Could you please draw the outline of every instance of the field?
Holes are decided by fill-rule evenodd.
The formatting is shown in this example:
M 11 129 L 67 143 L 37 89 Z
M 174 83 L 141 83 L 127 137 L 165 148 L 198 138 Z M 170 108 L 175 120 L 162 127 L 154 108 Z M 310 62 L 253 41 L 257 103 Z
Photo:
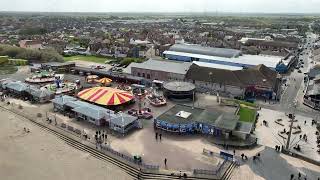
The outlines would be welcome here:
M 252 124 L 255 120 L 256 110 L 253 108 L 244 104 L 240 104 L 240 109 L 238 113 L 238 114 L 240 117 L 240 119 L 239 120 L 243 122 L 252 122 Z
M 104 64 L 106 61 L 110 61 L 110 59 L 104 57 L 88 56 L 77 55 L 75 56 L 64 57 L 64 61 L 74 61 L 78 60 L 83 61 L 91 62 Z

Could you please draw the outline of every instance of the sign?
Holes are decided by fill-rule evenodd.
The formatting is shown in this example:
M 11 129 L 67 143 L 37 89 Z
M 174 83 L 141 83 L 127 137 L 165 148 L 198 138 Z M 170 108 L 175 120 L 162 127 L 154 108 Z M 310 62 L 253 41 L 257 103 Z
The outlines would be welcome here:
M 220 152 L 220 156 L 224 158 L 224 159 L 231 160 L 233 159 L 233 155 L 229 153 L 221 151 Z

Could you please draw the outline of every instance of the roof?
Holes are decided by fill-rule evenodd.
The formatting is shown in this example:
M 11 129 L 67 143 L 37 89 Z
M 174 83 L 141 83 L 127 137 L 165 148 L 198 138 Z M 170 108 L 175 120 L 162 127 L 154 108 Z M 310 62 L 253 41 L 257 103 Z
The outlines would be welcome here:
M 169 48 L 169 51 L 181 52 L 188 53 L 198 54 L 211 56 L 226 57 L 230 58 L 232 57 L 236 57 L 240 55 L 241 55 L 242 52 L 239 50 L 223 48 L 219 48 L 205 47 L 197 45 L 191 45 L 179 44 L 175 44 Z
M 29 86 L 28 84 L 18 81 L 12 81 L 14 82 L 9 82 L 5 84 L 4 85 L 5 88 L 14 90 L 15 91 L 19 92 L 26 91 Z
M 137 117 L 136 117 L 129 115 L 120 112 L 120 113 L 115 114 L 115 116 L 113 117 L 111 117 L 110 122 L 114 124 L 119 126 L 124 127 L 137 120 Z
M 230 57 L 232 58 L 225 57 L 211 56 L 198 54 L 181 52 L 169 51 L 165 51 L 164 54 L 179 56 L 190 57 L 199 59 L 200 62 L 203 62 L 217 64 L 225 65 L 242 67 L 243 66 L 253 66 L 261 64 L 263 64 L 268 67 L 275 69 L 279 63 L 284 58 L 280 56 L 255 55 L 244 55 L 237 57 Z
M 49 97 L 53 95 L 53 93 L 46 89 L 39 89 L 33 86 L 29 86 L 31 87 L 26 90 L 26 91 L 32 95 L 32 96 L 40 98 Z
M 270 69 L 263 65 L 259 65 L 252 68 L 245 69 L 241 70 L 232 71 L 228 70 L 211 68 L 207 67 L 202 67 L 194 64 L 190 66 L 190 67 L 186 75 L 186 79 L 201 81 L 206 82 L 210 82 L 219 83 L 227 85 L 241 87 L 245 87 L 251 85 L 257 85 L 265 87 L 269 87 L 273 88 L 276 80 L 277 74 L 276 72 Z
M 99 75 L 112 78 L 121 78 L 130 80 L 139 81 L 143 80 L 145 78 L 134 76 L 133 76 L 130 74 L 118 72 L 113 72 L 102 70 L 95 69 L 83 67 L 75 66 L 77 67 L 71 67 L 71 69 L 84 72 L 88 72 L 92 74 Z
M 191 63 L 186 62 L 180 63 L 182 62 L 176 62 L 163 60 L 159 60 L 149 59 L 149 60 L 142 63 L 130 63 L 131 69 L 132 72 L 132 68 L 149 69 L 147 70 L 161 71 L 171 73 L 181 74 L 185 75 L 191 64 Z
M 248 122 L 244 122 L 238 121 L 236 125 L 235 131 L 243 133 L 250 134 L 253 126 L 253 123 Z
M 54 103 L 61 105 L 65 105 L 71 107 L 73 111 L 81 114 L 94 119 L 97 120 L 105 118 L 108 119 L 110 118 L 110 121 L 115 124 L 123 126 L 125 126 L 136 120 L 137 118 L 127 114 L 123 113 L 115 113 L 114 111 L 98 106 L 82 101 L 80 101 L 73 97 L 65 95 L 61 96 L 57 96 L 51 101 Z
M 173 107 L 158 117 L 156 119 L 170 123 L 175 124 L 186 124 L 198 122 L 199 123 L 203 123 L 223 129 L 229 130 L 233 130 L 236 126 L 237 121 L 239 120 L 239 116 L 237 116 L 232 113 L 228 113 L 215 109 L 208 110 L 195 107 L 193 108 L 189 106 L 178 104 Z M 185 118 L 177 116 L 177 114 L 182 111 L 183 111 L 191 114 Z
M 288 48 L 296 48 L 298 47 L 298 43 L 294 42 L 282 41 L 268 41 L 256 39 L 248 39 L 246 43 L 248 45 L 252 45 L 269 46 L 277 47 Z
M 90 105 L 92 104 L 86 103 L 88 104 L 83 104 L 80 106 L 74 108 L 73 111 L 84 115 L 88 117 L 90 117 L 96 120 L 102 119 L 108 115 L 109 113 L 113 113 L 113 111 L 102 108 L 98 106 Z
M 76 101 L 77 99 L 75 97 L 64 95 L 61 96 L 61 95 L 57 96 L 54 96 L 56 97 L 52 100 L 50 101 L 54 103 L 62 106 L 71 101 Z
M 241 70 L 244 68 L 242 67 L 234 66 L 219 64 L 210 63 L 204 62 L 195 61 L 192 63 L 202 67 L 206 67 L 218 69 L 231 70 Z
M 163 87 L 168 90 L 173 91 L 191 91 L 195 90 L 195 85 L 191 84 L 193 83 L 186 82 L 176 81 L 172 81 L 174 82 L 169 82 L 164 84 Z

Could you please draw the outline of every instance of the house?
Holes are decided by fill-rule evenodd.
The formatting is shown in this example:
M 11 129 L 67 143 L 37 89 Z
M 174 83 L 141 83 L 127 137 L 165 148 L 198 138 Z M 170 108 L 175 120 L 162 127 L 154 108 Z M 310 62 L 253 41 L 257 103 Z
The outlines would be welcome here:
M 306 87 L 305 93 L 303 99 L 303 104 L 310 107 L 314 109 L 320 110 L 320 75 L 318 74 L 314 79 L 309 81 L 308 84 L 307 89 Z
M 43 49 L 42 43 L 40 41 L 34 40 L 22 40 L 19 42 L 19 46 L 22 48 L 35 49 Z

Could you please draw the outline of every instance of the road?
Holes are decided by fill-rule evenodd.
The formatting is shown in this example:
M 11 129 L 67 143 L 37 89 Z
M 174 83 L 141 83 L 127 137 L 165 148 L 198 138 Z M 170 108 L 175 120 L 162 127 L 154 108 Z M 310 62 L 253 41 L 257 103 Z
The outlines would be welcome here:
M 303 61 L 303 67 L 300 68 L 301 72 L 297 69 L 296 69 L 287 76 L 283 77 L 287 79 L 286 86 L 283 86 L 284 89 L 280 99 L 280 102 L 275 104 L 261 104 L 262 107 L 274 110 L 277 110 L 285 112 L 294 112 L 301 115 L 314 116 L 318 114 L 310 108 L 304 107 L 302 100 L 303 98 L 303 92 L 305 87 L 304 80 L 305 73 L 307 73 L 311 66 L 310 62 L 312 61 L 310 57 L 312 52 L 312 48 L 318 36 L 312 33 L 307 33 L 306 43 L 303 46 L 303 51 L 300 53 L 299 60 Z M 298 108 L 294 108 L 295 105 Z

